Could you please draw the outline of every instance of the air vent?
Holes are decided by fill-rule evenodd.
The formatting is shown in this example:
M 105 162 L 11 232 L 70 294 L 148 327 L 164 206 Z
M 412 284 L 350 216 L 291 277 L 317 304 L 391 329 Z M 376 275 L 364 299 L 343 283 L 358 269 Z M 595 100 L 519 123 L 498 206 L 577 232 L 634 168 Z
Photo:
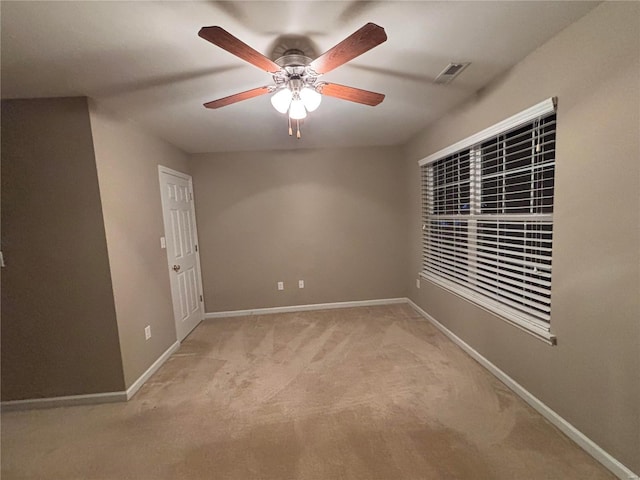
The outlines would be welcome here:
M 435 78 L 434 82 L 438 84 L 448 84 L 466 68 L 470 63 L 451 63 Z

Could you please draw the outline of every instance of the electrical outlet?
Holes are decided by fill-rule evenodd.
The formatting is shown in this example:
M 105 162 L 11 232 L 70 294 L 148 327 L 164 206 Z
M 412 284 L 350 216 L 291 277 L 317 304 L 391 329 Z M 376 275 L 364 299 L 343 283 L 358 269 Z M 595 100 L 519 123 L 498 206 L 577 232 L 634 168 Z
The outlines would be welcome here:
M 421 287 L 420 280 L 418 277 L 416 280 L 416 286 L 419 290 Z
M 284 282 L 280 281 L 278 283 L 277 281 L 277 286 L 278 290 L 284 290 Z
M 145 334 L 145 338 L 146 340 L 150 339 L 151 335 L 151 329 L 149 325 L 147 326 L 146 326 L 144 330 Z
M 299 288 L 299 289 L 303 289 L 304 287 L 304 280 L 299 280 L 298 284 Z

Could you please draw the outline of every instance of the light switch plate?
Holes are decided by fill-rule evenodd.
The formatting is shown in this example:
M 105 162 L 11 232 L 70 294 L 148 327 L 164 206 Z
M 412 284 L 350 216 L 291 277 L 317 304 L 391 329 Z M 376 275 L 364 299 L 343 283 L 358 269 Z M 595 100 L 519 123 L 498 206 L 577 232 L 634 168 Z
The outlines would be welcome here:
M 161 238 L 160 236 L 160 241 L 161 247 L 162 249 L 166 249 L 166 239 L 163 235 Z

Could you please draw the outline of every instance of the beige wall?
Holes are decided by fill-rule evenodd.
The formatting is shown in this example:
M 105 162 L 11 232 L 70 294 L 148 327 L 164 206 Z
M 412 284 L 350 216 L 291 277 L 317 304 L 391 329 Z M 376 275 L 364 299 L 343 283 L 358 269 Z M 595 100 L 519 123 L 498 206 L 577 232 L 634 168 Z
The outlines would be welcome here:
M 413 300 L 505 372 L 632 470 L 640 473 L 640 239 L 639 235 L 640 149 L 640 3 L 605 3 L 531 54 L 511 71 L 476 98 L 426 130 L 406 146 L 410 192 L 410 261 L 407 287 Z M 552 331 L 558 336 L 558 346 L 550 347 L 487 313 L 423 280 L 421 290 L 415 289 L 415 279 L 420 266 L 419 159 L 553 95 L 559 98 L 554 235 L 552 306 Z
M 1 339 L 2 401 L 118 391 L 124 386 L 106 243 L 86 98 L 59 98 L 52 99 L 2 101 L 2 247 L 7 266 L 3 269 Z
M 208 312 L 292 305 L 374 299 L 405 296 L 403 277 L 405 270 L 406 222 L 403 163 L 400 150 L 395 148 L 355 148 L 349 149 L 308 150 L 194 155 L 190 161 L 193 176 L 206 308 Z M 277 281 L 285 281 L 285 291 L 276 291 Z M 300 290 L 297 285 L 299 279 L 305 280 L 305 288 Z
M 156 361 L 176 340 L 166 250 L 160 248 L 160 237 L 164 235 L 164 231 L 158 172 L 158 164 L 188 173 L 186 154 L 176 148 L 140 130 L 136 125 L 112 116 L 90 102 L 90 114 L 106 234 L 125 380 L 127 388 Z M 151 326 L 152 338 L 145 340 L 144 327 Z

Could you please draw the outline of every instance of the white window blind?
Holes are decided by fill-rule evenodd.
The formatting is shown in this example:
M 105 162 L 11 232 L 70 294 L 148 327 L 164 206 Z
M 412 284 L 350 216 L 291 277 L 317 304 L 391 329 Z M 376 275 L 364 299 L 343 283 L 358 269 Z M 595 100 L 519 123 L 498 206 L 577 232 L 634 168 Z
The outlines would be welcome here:
M 550 340 L 552 255 L 554 177 L 556 126 L 555 102 L 547 101 L 511 118 L 472 137 L 474 142 L 459 142 L 455 151 L 444 149 L 445 156 L 431 156 L 421 162 L 423 231 L 423 276 L 499 314 L 519 326 Z

